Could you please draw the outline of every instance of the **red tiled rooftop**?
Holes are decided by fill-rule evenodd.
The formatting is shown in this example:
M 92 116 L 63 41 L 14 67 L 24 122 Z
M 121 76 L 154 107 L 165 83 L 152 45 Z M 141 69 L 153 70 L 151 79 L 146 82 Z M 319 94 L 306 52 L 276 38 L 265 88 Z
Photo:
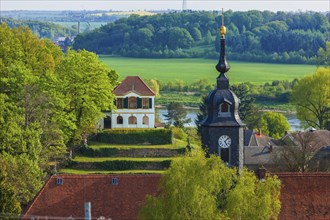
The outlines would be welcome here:
M 279 219 L 291 220 L 295 219 L 304 220 L 302 219 L 325 220 L 330 220 L 330 173 L 276 173 L 282 182 L 281 199 L 282 207 Z
M 84 202 L 91 202 L 92 217 L 97 218 L 101 216 L 115 220 L 118 219 L 137 219 L 139 209 L 147 194 L 156 195 L 161 176 L 160 174 L 140 175 L 127 175 L 59 175 L 51 177 L 26 211 L 23 219 L 30 219 L 31 216 L 48 216 L 48 220 L 55 216 L 84 218 Z M 312 219 L 317 220 L 330 219 L 330 173 L 275 173 L 282 182 L 281 197 L 282 208 L 279 219 L 289 220 L 298 219 Z M 64 182 L 63 185 L 56 185 L 56 177 L 62 178 Z M 112 178 L 118 178 L 118 185 L 112 185 Z
M 140 77 L 136 76 L 127 76 L 122 82 L 122 83 L 115 88 L 113 92 L 116 96 L 123 96 L 129 93 L 130 92 L 134 92 L 142 96 L 154 96 L 155 94 L 152 89 L 150 89 Z
M 35 216 L 35 219 L 46 219 L 46 215 L 50 219 L 57 217 L 75 217 L 80 219 L 84 217 L 84 202 L 91 202 L 92 217 L 97 218 L 101 216 L 114 220 L 119 219 L 136 219 L 138 215 L 138 210 L 145 198 L 147 194 L 155 195 L 161 175 L 157 174 L 143 175 L 58 175 L 50 177 L 42 189 L 34 200 L 27 209 L 24 215 L 23 219 L 30 219 L 30 217 Z M 63 185 L 56 185 L 56 178 L 63 178 Z M 118 185 L 112 185 L 112 178 L 118 178 Z

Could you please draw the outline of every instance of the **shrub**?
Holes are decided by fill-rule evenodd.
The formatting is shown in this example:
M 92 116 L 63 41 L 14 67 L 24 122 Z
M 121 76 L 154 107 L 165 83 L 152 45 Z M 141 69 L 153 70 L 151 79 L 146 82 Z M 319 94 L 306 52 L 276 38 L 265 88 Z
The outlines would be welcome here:
M 91 139 L 94 141 L 106 143 L 117 144 L 143 144 L 147 143 L 156 145 L 159 144 L 171 144 L 172 142 L 172 131 L 171 131 L 167 129 L 114 129 L 110 130 L 105 130 L 101 133 L 98 134 L 94 137 Z
M 174 138 L 186 141 L 187 137 L 187 135 L 182 128 L 176 127 L 172 127 L 171 130 L 173 135 L 173 139 Z

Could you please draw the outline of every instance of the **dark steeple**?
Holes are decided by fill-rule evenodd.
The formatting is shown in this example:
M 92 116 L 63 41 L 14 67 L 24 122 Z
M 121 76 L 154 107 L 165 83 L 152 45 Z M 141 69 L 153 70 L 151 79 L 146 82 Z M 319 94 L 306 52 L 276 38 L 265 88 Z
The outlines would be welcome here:
M 243 166 L 243 131 L 244 125 L 241 120 L 238 113 L 239 105 L 240 101 L 234 93 L 229 88 L 229 80 L 225 74 L 230 68 L 226 61 L 225 50 L 225 39 L 226 29 L 223 24 L 223 16 L 222 19 L 222 25 L 220 29 L 221 39 L 220 41 L 221 45 L 219 62 L 216 66 L 216 68 L 220 73 L 217 79 L 217 87 L 209 93 L 206 103 L 207 105 L 207 116 L 201 123 L 202 144 L 204 149 L 206 149 L 209 154 L 216 154 L 220 156 L 222 160 L 232 166 L 236 166 L 241 170 Z
M 220 73 L 217 79 L 217 88 L 220 89 L 229 89 L 229 81 L 225 73 L 228 71 L 229 71 L 230 67 L 227 62 L 226 60 L 225 49 L 225 40 L 226 28 L 224 25 L 224 15 L 222 10 L 222 25 L 220 28 L 221 41 L 220 42 L 220 55 L 218 64 L 216 66 L 217 71 L 220 72 Z

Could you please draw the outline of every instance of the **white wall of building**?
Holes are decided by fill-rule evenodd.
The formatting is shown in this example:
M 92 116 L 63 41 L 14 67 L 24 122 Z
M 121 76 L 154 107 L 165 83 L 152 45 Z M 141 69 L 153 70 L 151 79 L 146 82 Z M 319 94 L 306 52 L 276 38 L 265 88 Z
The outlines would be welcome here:
M 118 109 L 114 111 L 105 113 L 107 117 L 108 116 L 111 117 L 111 127 L 114 128 L 154 128 L 155 126 L 155 105 L 154 96 L 141 96 L 135 93 L 131 92 L 125 96 L 118 96 L 117 98 L 135 97 L 146 98 L 151 98 L 152 100 L 152 108 L 148 109 L 127 109 L 129 108 L 122 109 Z M 132 116 L 136 117 L 136 124 L 129 124 L 129 117 Z M 100 129 L 104 129 L 104 119 L 99 120 L 99 127 Z M 122 125 L 117 123 L 117 119 L 120 115 L 121 116 L 123 120 L 123 121 Z M 148 117 L 149 123 L 145 124 L 144 122 L 143 124 L 143 117 Z

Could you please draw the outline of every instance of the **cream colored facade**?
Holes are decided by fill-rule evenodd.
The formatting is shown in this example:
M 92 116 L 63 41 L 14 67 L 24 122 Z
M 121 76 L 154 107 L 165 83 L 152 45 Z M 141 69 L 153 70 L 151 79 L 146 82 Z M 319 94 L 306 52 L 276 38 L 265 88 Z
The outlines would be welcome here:
M 110 112 L 106 112 L 106 117 L 99 122 L 101 129 L 116 128 L 155 128 L 155 111 L 154 96 L 140 96 L 138 93 L 131 92 L 124 96 L 116 96 L 116 102 L 117 110 Z

